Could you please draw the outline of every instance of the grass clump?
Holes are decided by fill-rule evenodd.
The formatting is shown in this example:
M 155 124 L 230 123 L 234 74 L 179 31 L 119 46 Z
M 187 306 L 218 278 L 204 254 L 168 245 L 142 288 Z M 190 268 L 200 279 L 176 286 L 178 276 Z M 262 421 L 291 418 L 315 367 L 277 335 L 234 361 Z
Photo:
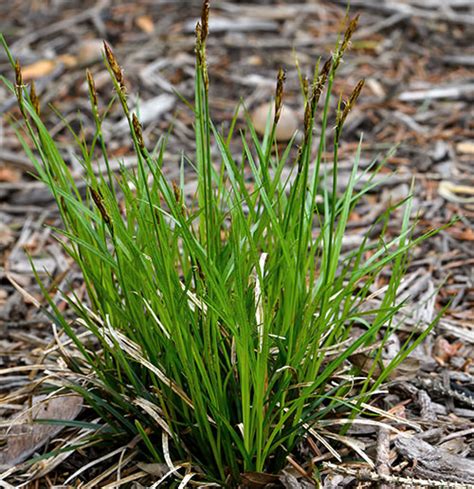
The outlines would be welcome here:
M 155 461 L 190 462 L 203 479 L 231 486 L 239 483 L 247 472 L 278 472 L 311 426 L 323 419 L 355 417 L 392 371 L 430 330 L 407 340 L 391 363 L 380 366 L 383 347 L 396 325 L 397 289 L 404 275 L 409 249 L 426 236 L 412 239 L 411 198 L 404 200 L 404 217 L 399 236 L 387 241 L 382 233 L 376 245 L 366 240 L 349 254 L 342 255 L 341 248 L 350 213 L 364 194 L 375 187 L 372 181 L 358 191 L 360 146 L 349 181 L 342 194 L 337 194 L 338 150 L 344 122 L 364 85 L 361 80 L 346 103 L 337 105 L 334 134 L 328 128 L 334 77 L 358 20 L 353 19 L 331 57 L 316 67 L 313 81 L 303 85 L 305 108 L 303 136 L 295 160 L 290 156 L 293 140 L 281 152 L 275 143 L 275 130 L 282 107 L 284 72 L 278 74 L 273 118 L 269 115 L 266 134 L 260 141 L 248 117 L 246 132 L 241 134 L 242 156 L 239 162 L 229 151 L 236 121 L 232 121 L 230 133 L 225 135 L 215 127 L 209 115 L 206 43 L 210 2 L 205 1 L 196 31 L 195 126 L 197 192 L 194 204 L 185 202 L 182 182 L 169 182 L 162 172 L 165 138 L 153 154 L 145 146 L 139 118 L 129 110 L 122 71 L 111 49 L 105 43 L 105 58 L 118 100 L 127 118 L 137 159 L 137 170 L 123 169 L 116 175 L 108 167 L 107 146 L 102 135 L 103 121 L 91 73 L 87 73 L 96 136 L 89 146 L 77 135 L 87 191 L 82 193 L 42 121 L 37 96 L 23 85 L 20 66 L 9 56 L 16 69 L 16 84 L 4 81 L 16 95 L 35 151 L 23 143 L 39 174 L 56 199 L 65 229 L 57 230 L 65 249 L 81 269 L 89 300 L 66 297 L 77 318 L 71 325 L 45 290 L 50 315 L 75 343 L 76 352 L 66 360 L 78 379 L 67 386 L 81 394 L 117 437 L 141 436 L 148 458 Z M 372 358 L 369 374 L 362 376 L 346 361 L 364 347 Z M 380 304 L 374 308 L 369 301 L 376 278 L 387 267 L 391 270 Z M 322 154 L 331 143 L 333 147 L 332 169 L 327 173 Z M 85 327 L 95 340 L 86 344 L 78 337 L 77 326 Z M 92 165 L 100 153 L 106 166 L 97 176 Z M 313 124 L 319 118 L 322 135 L 314 141 Z M 292 168 L 287 181 L 282 176 L 286 167 Z M 243 168 L 251 168 L 251 186 Z M 392 208 L 380 220 L 388 221 Z M 361 333 L 352 336 L 355 325 Z

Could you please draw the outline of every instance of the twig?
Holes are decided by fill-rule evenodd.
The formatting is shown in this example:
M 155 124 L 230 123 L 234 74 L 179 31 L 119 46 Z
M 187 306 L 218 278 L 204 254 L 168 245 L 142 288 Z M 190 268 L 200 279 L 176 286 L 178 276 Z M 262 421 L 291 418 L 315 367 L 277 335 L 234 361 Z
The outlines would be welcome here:
M 463 85 L 433 88 L 426 90 L 406 91 L 401 93 L 398 98 L 401 101 L 409 102 L 418 101 L 423 101 L 429 99 L 455 99 L 468 98 L 474 96 L 474 84 L 463 84 Z
M 377 453 L 376 466 L 378 474 L 385 476 L 390 476 L 390 436 L 389 431 L 386 427 L 382 427 L 378 430 L 377 445 Z M 379 489 L 389 489 L 389 485 L 381 484 Z
M 457 13 L 452 11 L 440 10 L 430 9 L 432 10 L 417 8 L 405 3 L 397 2 L 373 2 L 373 0 L 351 0 L 351 7 L 362 7 L 378 11 L 382 13 L 391 14 L 398 12 L 399 13 L 403 13 L 411 17 L 416 17 L 431 20 L 435 20 L 463 24 L 470 25 L 474 25 L 474 15 Z M 347 4 L 346 0 L 331 0 L 335 3 L 340 4 Z M 444 1 L 442 5 L 446 5 Z M 425 6 L 424 1 L 422 6 Z
M 36 41 L 41 38 L 58 32 L 67 30 L 70 27 L 76 24 L 96 17 L 105 7 L 109 5 L 110 0 L 99 0 L 93 7 L 83 11 L 74 16 L 68 17 L 58 22 L 48 25 L 41 29 L 32 30 L 29 34 L 23 36 L 11 46 L 11 51 L 14 52 L 24 46 Z
M 394 485 L 398 485 L 404 487 L 413 487 L 418 486 L 434 488 L 434 487 L 462 489 L 469 489 L 474 487 L 473 485 L 469 485 L 439 480 L 423 479 L 379 474 L 374 471 L 369 471 L 362 469 L 356 469 L 344 466 L 341 466 L 330 462 L 326 462 L 322 464 L 326 468 L 343 474 L 352 476 L 361 481 L 378 482 L 383 482 Z

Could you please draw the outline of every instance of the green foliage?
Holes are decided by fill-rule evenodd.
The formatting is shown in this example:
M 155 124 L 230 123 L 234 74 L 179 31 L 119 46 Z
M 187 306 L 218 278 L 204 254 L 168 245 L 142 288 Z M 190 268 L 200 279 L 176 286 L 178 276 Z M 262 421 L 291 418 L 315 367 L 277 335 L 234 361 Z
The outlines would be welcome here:
M 205 53 L 208 7 L 204 1 L 203 18 L 197 29 L 195 97 L 194 101 L 197 187 L 196 201 L 190 206 L 183 197 L 183 183 L 168 182 L 162 171 L 165 140 L 154 155 L 146 149 L 139 120 L 128 108 L 121 69 L 108 45 L 105 49 L 106 61 L 119 103 L 128 119 L 137 159 L 137 171 L 122 168 L 117 176 L 109 169 L 101 115 L 91 73 L 87 74 L 96 134 L 90 147 L 77 135 L 87 188 L 85 195 L 80 192 L 54 141 L 39 117 L 39 100 L 23 86 L 20 66 L 16 65 L 16 84 L 3 80 L 17 96 L 34 152 L 22 141 L 40 176 L 55 196 L 65 229 L 57 230 L 67 252 L 81 269 L 89 300 L 67 299 L 77 318 L 71 325 L 44 288 L 52 317 L 74 342 L 78 353 L 67 361 L 79 379 L 69 387 L 79 392 L 116 434 L 141 437 L 151 460 L 163 460 L 163 446 L 169 445 L 172 460 L 190 460 L 208 479 L 235 485 L 245 471 L 280 471 L 288 456 L 313 423 L 330 415 L 355 416 L 362 405 L 429 330 L 403 345 L 398 356 L 377 376 L 373 368 L 366 379 L 356 380 L 347 359 L 361 348 L 373 345 L 374 367 L 394 326 L 391 322 L 400 307 L 395 294 L 405 271 L 409 248 L 427 236 L 412 239 L 411 198 L 406 198 L 403 223 L 399 236 L 387 241 L 381 235 L 377 246 L 366 241 L 347 255 L 340 254 L 350 211 L 374 185 L 372 181 L 356 192 L 360 147 L 355 156 L 350 180 L 342 194 L 336 193 L 338 146 L 344 121 L 364 83 L 358 84 L 345 107 L 339 103 L 333 147 L 332 190 L 328 188 L 322 157 L 329 137 L 327 129 L 334 76 L 358 19 L 352 21 L 337 48 L 304 91 L 306 105 L 303 138 L 295 161 L 290 160 L 292 142 L 280 153 L 275 142 L 275 130 L 282 102 L 284 74 L 279 73 L 275 98 L 275 117 L 269 116 L 266 134 L 261 141 L 247 116 L 247 131 L 241 134 L 242 160 L 236 160 L 229 149 L 236 120 L 226 136 L 214 126 L 209 115 L 208 82 Z M 367 299 L 378 274 L 389 266 L 390 276 L 380 307 L 373 309 Z M 85 345 L 77 335 L 77 326 L 85 327 L 96 340 Z M 98 152 L 107 166 L 97 176 L 93 171 Z M 321 137 L 312 141 L 315 117 L 321 120 Z M 293 169 L 289 182 L 282 178 L 284 167 Z M 350 336 L 355 325 L 364 332 L 358 336 Z M 211 155 L 211 141 L 218 148 L 218 157 Z M 251 186 L 243 168 L 251 170 Z M 387 221 L 393 208 L 380 218 Z M 323 94 L 322 111 L 317 104 Z

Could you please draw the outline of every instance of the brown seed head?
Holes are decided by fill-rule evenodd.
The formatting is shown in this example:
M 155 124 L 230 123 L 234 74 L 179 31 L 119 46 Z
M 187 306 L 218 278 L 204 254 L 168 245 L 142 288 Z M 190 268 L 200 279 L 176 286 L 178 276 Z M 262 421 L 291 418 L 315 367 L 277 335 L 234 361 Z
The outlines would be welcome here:
M 30 99 L 34 109 L 37 115 L 40 116 L 40 104 L 39 99 L 36 92 L 35 85 L 34 81 L 31 81 L 30 90 Z
M 284 70 L 280 68 L 278 73 L 276 89 L 275 100 L 275 105 L 274 124 L 277 124 L 279 120 L 281 114 L 282 106 L 283 94 L 284 84 L 286 76 Z
M 311 89 L 311 94 L 305 105 L 304 126 L 305 141 L 309 138 L 310 132 L 312 129 L 312 122 L 315 116 L 316 108 L 325 85 L 332 65 L 332 59 L 330 56 L 324 64 L 320 71 L 319 75 L 313 81 Z
M 350 111 L 353 106 L 354 106 L 358 98 L 365 83 L 365 79 L 361 79 L 357 84 L 350 96 L 348 103 L 348 107 Z
M 123 74 L 122 70 L 118 63 L 116 58 L 112 50 L 108 44 L 104 40 L 104 48 L 107 60 L 110 67 L 113 73 L 115 78 L 121 89 L 125 89 Z
M 299 145 L 296 158 L 297 166 L 297 173 L 300 174 L 302 170 L 303 166 L 303 147 Z
M 357 27 L 360 15 L 358 13 L 349 23 L 347 28 L 344 34 L 343 40 L 341 43 L 334 56 L 334 61 L 333 70 L 335 71 L 338 67 L 341 61 L 344 54 L 350 43 L 350 41 Z
M 304 139 L 307 140 L 309 136 L 312 126 L 311 100 L 308 100 L 305 105 L 304 120 Z
M 322 92 L 326 83 L 331 67 L 332 63 L 332 59 L 330 56 L 326 61 L 321 69 L 320 73 L 312 87 L 311 102 L 311 108 L 313 117 Z
M 341 51 L 344 52 L 347 48 L 352 37 L 357 27 L 360 16 L 360 14 L 357 14 L 349 23 L 344 35 L 343 41 L 341 45 Z
M 353 108 L 359 96 L 366 80 L 362 79 L 357 84 L 353 90 L 346 105 L 345 106 L 343 114 L 347 115 L 349 111 Z
M 142 129 L 141 125 L 135 113 L 133 113 L 132 118 L 133 127 L 137 141 L 138 144 L 141 150 L 145 150 L 145 146 L 143 138 Z
M 94 80 L 92 75 L 89 69 L 86 70 L 86 74 L 89 90 L 89 91 L 93 105 L 96 109 L 98 106 L 98 99 Z
M 303 76 L 305 77 L 302 80 L 302 87 L 303 93 L 305 100 L 307 100 L 309 95 L 309 82 L 307 76 Z
M 172 183 L 174 195 L 175 199 L 178 204 L 181 202 L 181 191 L 179 187 L 175 181 L 172 182 Z
M 23 97 L 22 92 L 24 86 L 23 84 L 23 80 L 20 63 L 18 59 L 17 59 L 15 63 L 15 89 L 18 101 L 20 106 L 20 110 L 23 112 L 24 110 L 22 102 Z
M 103 202 L 103 199 L 100 193 L 91 187 L 90 188 L 91 195 L 103 219 L 108 225 L 112 222 Z
M 343 125 L 349 113 L 354 106 L 359 96 L 366 80 L 362 79 L 357 84 L 353 90 L 346 104 L 345 105 L 343 110 L 338 112 L 336 119 L 336 133 L 340 134 Z
M 199 20 L 196 25 L 195 31 L 196 35 L 196 49 L 200 49 L 202 42 L 202 30 L 201 23 Z
M 202 39 L 203 34 L 202 33 L 202 27 L 199 21 L 196 25 L 196 41 L 195 50 L 197 61 L 197 67 L 204 67 L 206 62 L 205 45 Z
M 17 59 L 15 63 L 15 75 L 16 87 L 18 88 L 22 88 L 23 86 L 23 80 L 20 63 L 18 59 Z
M 331 55 L 325 62 L 320 72 L 319 77 L 320 78 L 324 79 L 324 83 L 326 81 L 330 71 L 332 63 L 333 62 Z
M 206 20 L 206 14 L 208 17 L 208 9 L 209 5 L 207 5 L 207 10 L 205 4 L 210 2 L 203 2 L 203 17 L 202 21 L 196 24 L 196 43 L 195 47 L 196 59 L 196 64 L 203 78 L 204 89 L 207 94 L 209 90 L 209 78 L 207 69 L 206 56 L 205 39 L 208 33 L 206 23 L 206 28 L 204 28 L 204 24 Z
M 201 42 L 205 44 L 209 31 L 209 18 L 210 4 L 210 0 L 203 0 L 202 8 L 201 13 Z

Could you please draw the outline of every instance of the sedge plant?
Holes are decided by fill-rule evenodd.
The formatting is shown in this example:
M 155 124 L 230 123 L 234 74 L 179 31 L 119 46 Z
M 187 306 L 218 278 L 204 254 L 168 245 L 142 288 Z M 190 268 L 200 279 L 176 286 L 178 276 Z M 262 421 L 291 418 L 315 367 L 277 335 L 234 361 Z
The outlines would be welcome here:
M 348 254 L 341 251 L 349 215 L 361 198 L 376 186 L 371 179 L 361 187 L 358 146 L 350 178 L 343 191 L 338 190 L 338 150 L 344 124 L 364 85 L 359 81 L 345 105 L 340 100 L 335 112 L 335 130 L 330 126 L 334 79 L 358 20 L 350 21 L 333 54 L 324 62 L 317 64 L 312 81 L 302 84 L 305 103 L 304 126 L 298 151 L 293 151 L 294 138 L 282 149 L 276 144 L 275 131 L 282 110 L 284 71 L 278 73 L 274 103 L 263 139 L 258 136 L 247 115 L 245 131 L 235 135 L 237 115 L 226 135 L 213 124 L 209 109 L 209 80 L 206 62 L 206 41 L 208 34 L 209 2 L 204 0 L 201 21 L 197 24 L 194 114 L 196 194 L 191 202 L 184 197 L 184 176 L 179 183 L 168 181 L 163 171 L 166 137 L 152 154 L 146 147 L 139 118 L 129 108 L 122 70 L 110 47 L 105 43 L 104 56 L 119 105 L 128 121 L 137 167 L 111 171 L 102 126 L 107 109 L 100 107 L 91 72 L 87 76 L 95 136 L 89 145 L 81 135 L 74 135 L 81 155 L 86 192 L 82 191 L 40 117 L 40 103 L 32 85 L 29 92 L 23 83 L 21 69 L 1 39 L 16 73 L 15 83 L 3 80 L 17 98 L 32 149 L 21 132 L 17 132 L 41 179 L 53 193 L 64 225 L 55 231 L 67 253 L 80 268 L 88 299 L 64 295 L 76 319 L 69 321 L 44 285 L 48 315 L 72 340 L 75 350 L 65 361 L 76 376 L 66 381 L 68 388 L 79 393 L 118 438 L 141 437 L 144 456 L 153 461 L 189 462 L 204 480 L 234 486 L 246 472 L 278 472 L 311 427 L 329 416 L 348 418 L 363 414 L 363 406 L 395 367 L 423 340 L 430 328 L 408 338 L 395 358 L 378 369 L 384 344 L 396 328 L 397 290 L 406 270 L 409 250 L 428 235 L 414 237 L 410 196 L 379 218 L 386 223 L 395 208 L 405 208 L 399 235 L 391 239 L 382 234 L 377 241 L 366 239 Z M 362 378 L 349 362 L 352 355 L 372 346 L 373 368 Z M 383 297 L 375 308 L 369 301 L 376 279 L 383 270 L 391 270 Z M 243 153 L 237 157 L 231 152 L 230 142 L 239 137 Z M 86 328 L 92 339 L 83 342 L 78 332 Z M 312 126 L 319 120 L 321 134 L 316 139 Z M 332 166 L 323 159 L 332 145 Z M 99 156 L 104 166 L 97 171 Z M 359 335 L 351 335 L 356 325 Z

